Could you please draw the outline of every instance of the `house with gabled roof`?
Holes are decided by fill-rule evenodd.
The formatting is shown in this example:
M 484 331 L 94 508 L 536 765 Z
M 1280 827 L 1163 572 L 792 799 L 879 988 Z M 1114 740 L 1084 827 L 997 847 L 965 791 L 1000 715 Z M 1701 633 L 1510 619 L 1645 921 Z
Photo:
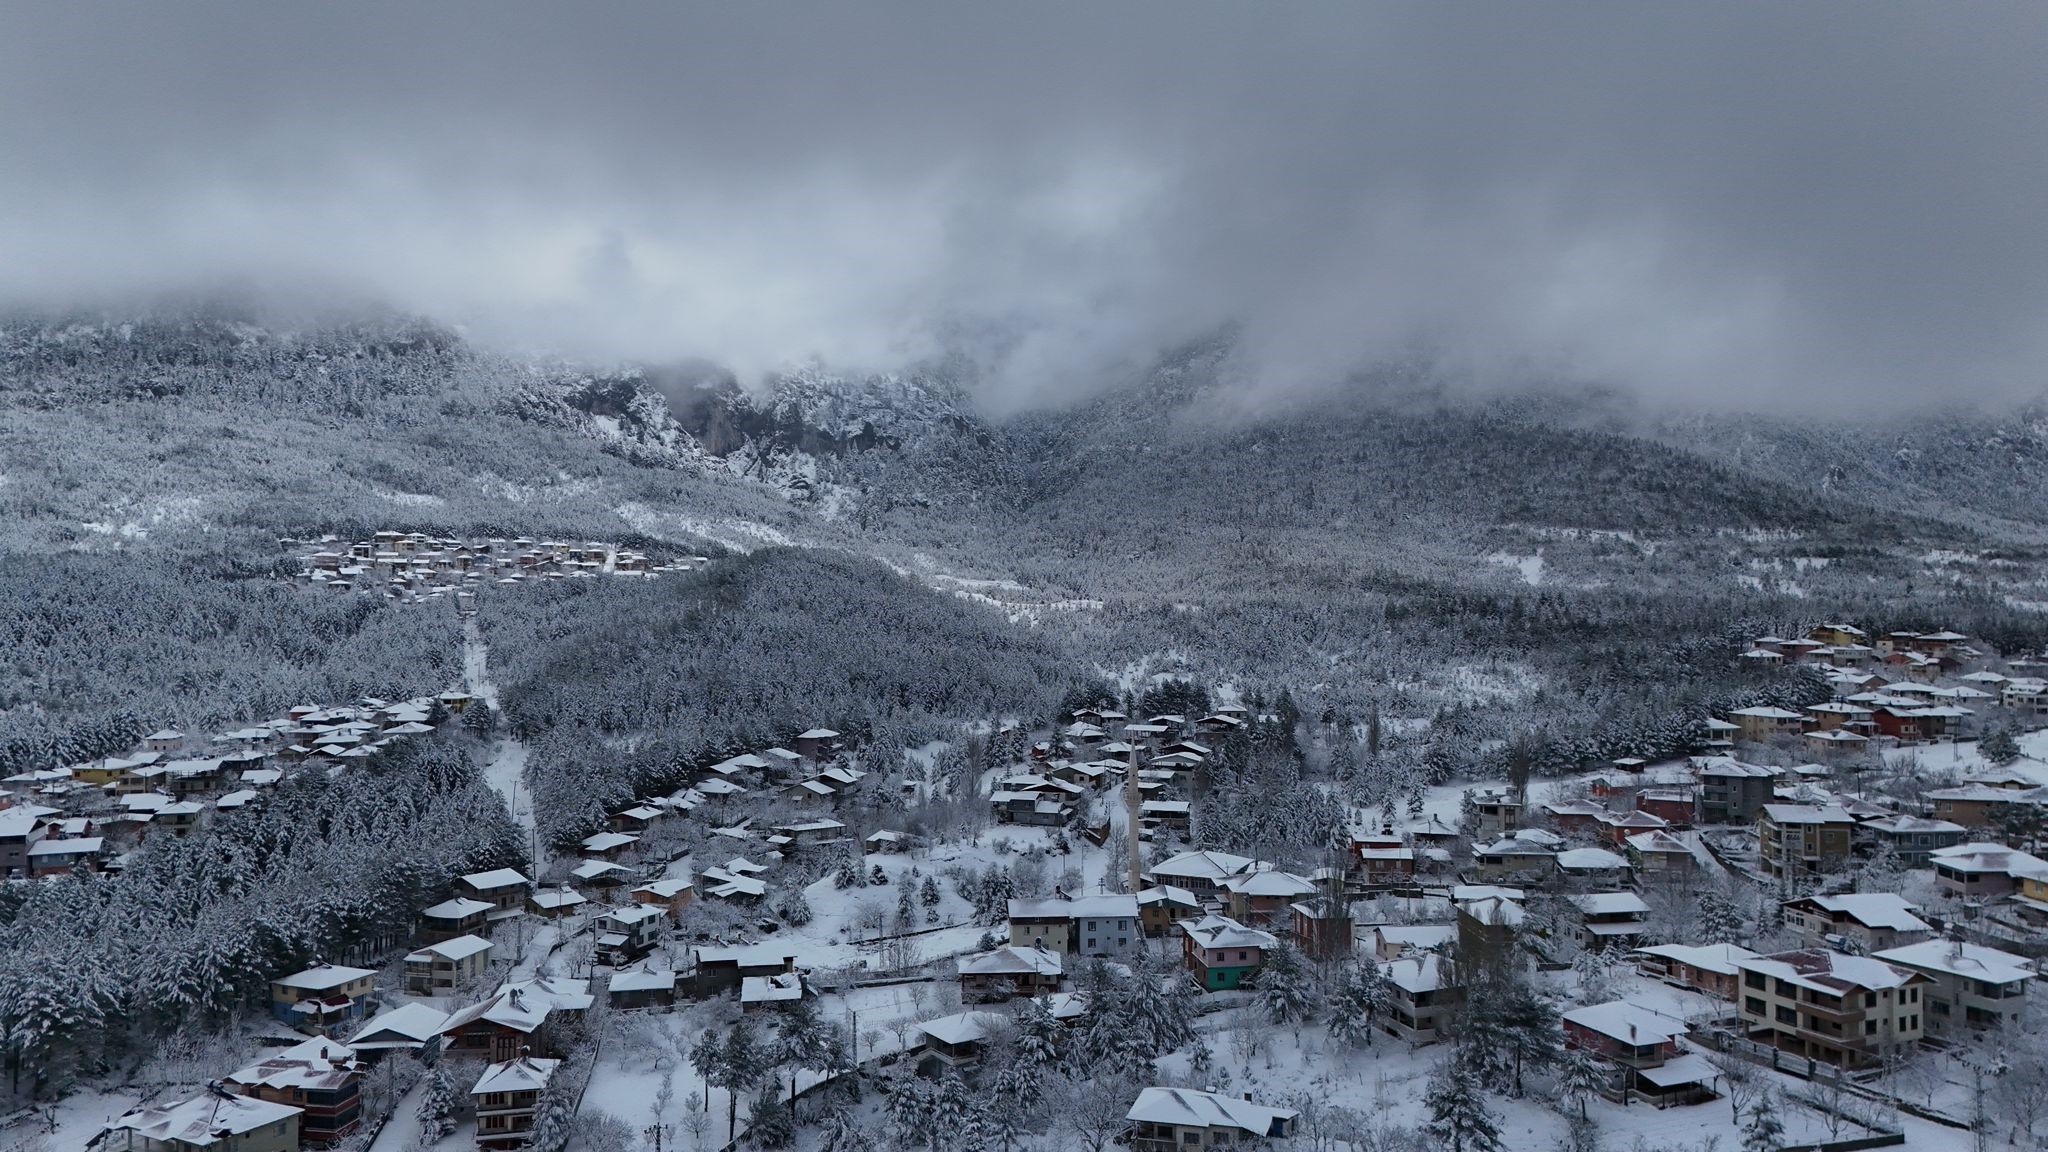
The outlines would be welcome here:
M 514 1058 L 487 1066 L 470 1092 L 476 1112 L 475 1142 L 479 1149 L 517 1149 L 526 1147 L 532 1139 L 541 1098 L 562 1061 L 521 1055 Z
M 1807 949 L 1736 960 L 1742 975 L 1739 1009 L 1747 1038 L 1850 1070 L 1917 1048 L 1924 1033 L 1924 991 L 1932 982 L 1923 974 L 1870 957 L 1849 955 L 1828 949 Z
M 301 1145 L 300 1121 L 303 1109 L 214 1088 L 169 1106 L 140 1105 L 107 1124 L 99 1139 L 102 1152 L 297 1152 Z
M 997 1001 L 1059 992 L 1065 978 L 1063 954 L 1046 949 L 1011 945 L 964 958 L 958 963 L 962 999 L 977 1002 Z
M 1205 992 L 1239 987 L 1263 968 L 1266 951 L 1278 946 L 1277 938 L 1267 932 L 1247 927 L 1227 917 L 1211 914 L 1197 920 L 1181 922 L 1184 964 Z
M 394 1051 L 408 1054 L 429 1063 L 439 1052 L 448 1015 L 424 1003 L 410 1002 L 388 1010 L 371 1019 L 347 1039 L 347 1044 L 364 1063 L 373 1063 Z
M 1451 1036 L 1464 998 L 1464 988 L 1452 961 L 1441 955 L 1423 951 L 1381 965 L 1389 990 L 1387 1008 L 1380 1016 L 1381 1027 L 1389 1034 L 1416 1046 L 1426 1045 Z
M 1916 915 L 1917 906 L 1893 893 L 1875 892 L 1805 896 L 1781 903 L 1781 920 L 1801 935 L 1802 942 L 1810 946 L 1821 946 L 1841 941 L 1850 942 L 1859 953 L 1866 954 L 1931 938 L 1934 928 Z
M 404 961 L 406 992 L 416 995 L 429 996 L 451 993 L 481 977 L 488 968 L 491 941 L 475 935 L 465 935 L 432 943 L 407 955 Z
M 362 1019 L 375 974 L 372 970 L 320 963 L 308 968 L 270 981 L 272 1016 L 301 1030 L 327 1036 L 333 1029 Z
M 1873 958 L 1922 974 L 1931 981 L 1924 994 L 1927 1010 L 1926 1030 L 1933 1035 L 1947 1037 L 2010 1024 L 2022 1014 L 2029 985 L 2039 975 L 2028 958 L 1993 948 L 1956 940 L 1928 939 L 1875 953 Z
M 488 918 L 496 906 L 486 901 L 464 897 L 454 897 L 421 910 L 418 938 L 423 945 L 487 931 Z
M 356 1130 L 361 1124 L 360 1089 L 364 1069 L 353 1050 L 341 1042 L 324 1038 L 314 1038 L 269 1055 L 224 1077 L 220 1085 L 236 1095 L 300 1109 L 300 1136 L 303 1143 L 322 1147 L 335 1143 Z M 231 1138 L 227 1147 L 239 1147 Z
M 1250 858 L 1215 850 L 1196 850 L 1181 853 L 1153 866 L 1145 875 L 1153 884 L 1174 886 L 1193 893 L 1198 897 L 1213 895 L 1221 891 L 1222 881 L 1229 877 L 1264 867 Z
M 1706 993 L 1732 1003 L 1737 1000 L 1740 978 L 1736 960 L 1757 956 L 1752 950 L 1732 943 L 1708 943 L 1699 945 L 1663 944 L 1640 947 L 1632 951 L 1641 970 L 1678 986 Z
M 493 870 L 465 875 L 458 880 L 457 887 L 461 895 L 491 904 L 494 910 L 486 918 L 493 920 L 515 917 L 525 911 L 527 896 L 534 886 L 533 881 L 514 868 L 500 868 Z
M 1720 1073 L 1705 1058 L 1685 1050 L 1678 1040 L 1688 1031 L 1685 1022 L 1621 999 L 1568 1011 L 1560 1019 L 1567 1049 L 1591 1053 L 1603 1069 L 1601 1091 L 1607 1098 L 1623 1104 L 1634 1098 L 1662 1107 L 1699 1103 L 1715 1097 L 1710 1085 Z
M 1129 1143 L 1134 1152 L 1179 1152 L 1223 1146 L 1239 1147 L 1293 1135 L 1299 1114 L 1296 1110 L 1265 1105 L 1215 1092 L 1173 1087 L 1144 1088 L 1125 1115 L 1130 1126 Z
M 560 1022 L 578 1020 L 594 1001 L 587 979 L 537 977 L 504 983 L 491 997 L 449 1016 L 442 1030 L 447 1051 L 479 1055 L 486 1059 L 511 1060 L 523 1052 L 544 1053 L 553 1050 L 553 1030 Z

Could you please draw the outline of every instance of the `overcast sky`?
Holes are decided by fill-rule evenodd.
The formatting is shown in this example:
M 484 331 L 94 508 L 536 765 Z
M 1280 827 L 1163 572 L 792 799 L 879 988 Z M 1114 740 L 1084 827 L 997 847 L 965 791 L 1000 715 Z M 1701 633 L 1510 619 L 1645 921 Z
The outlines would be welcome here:
M 1001 405 L 1056 401 L 1191 334 L 1240 323 L 1249 377 L 1279 391 L 1426 345 L 1486 379 L 1559 371 L 1707 404 L 1904 402 L 2034 396 L 2048 373 L 2048 5 L 2030 4 L 1221 4 L 1113 3 L 592 4 L 0 4 L 0 298 L 58 300 L 250 277 L 351 286 L 467 325 L 482 339 L 605 357 L 709 356 L 749 373 L 813 355 L 851 368 L 891 367 L 973 334 Z

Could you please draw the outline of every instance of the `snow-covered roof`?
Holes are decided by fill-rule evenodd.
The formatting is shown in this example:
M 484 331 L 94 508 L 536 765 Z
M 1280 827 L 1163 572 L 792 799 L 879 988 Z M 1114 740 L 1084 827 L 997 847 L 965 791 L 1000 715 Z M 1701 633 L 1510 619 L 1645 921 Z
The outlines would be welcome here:
M 1279 943 L 1273 935 L 1256 929 L 1248 928 L 1229 918 L 1210 913 L 1198 920 L 1180 922 L 1178 927 L 1199 946 L 1210 948 L 1273 948 Z
M 1964 833 L 1966 829 L 1961 825 L 1950 821 L 1900 814 L 1875 818 L 1864 822 L 1864 827 L 1895 835 Z
M 282 987 L 308 991 L 328 991 L 352 982 L 374 976 L 373 970 L 334 965 L 318 965 L 274 980 L 272 984 Z
M 740 1001 L 744 1004 L 789 1002 L 802 999 L 804 990 L 800 974 L 791 972 L 759 976 L 745 976 L 742 981 Z
M 1487 897 L 1457 904 L 1458 909 L 1482 924 L 1518 927 L 1525 921 L 1526 910 L 1516 901 L 1500 897 Z
M 1799 804 L 1764 804 L 1763 809 L 1764 815 L 1774 823 L 1782 825 L 1803 824 L 1851 823 L 1854 819 L 1843 809 L 1834 805 L 1822 806 Z
M 235 1137 L 300 1115 L 302 1108 L 222 1092 L 208 1092 L 165 1108 L 145 1107 L 133 1110 L 106 1125 L 108 1131 L 135 1131 L 151 1141 L 190 1147 L 210 1147 L 234 1142 Z
M 29 847 L 27 855 L 32 858 L 98 854 L 104 849 L 104 839 L 100 837 L 78 837 L 66 839 L 48 839 L 40 841 Z
M 1916 905 L 1893 893 L 1873 892 L 1814 896 L 1807 899 L 1827 912 L 1841 914 L 1867 927 L 1899 931 L 1930 931 L 1932 927 L 1915 915 Z M 1789 904 L 1799 904 L 1802 900 L 1792 900 Z
M 1411 995 L 1434 991 L 1452 986 L 1450 969 L 1441 956 L 1433 953 L 1423 952 L 1393 960 L 1384 965 L 1385 974 L 1389 982 Z
M 462 876 L 463 881 L 478 890 L 487 890 L 511 886 L 531 886 L 533 882 L 517 870 L 510 868 L 502 868 L 489 871 Z
M 1625 868 L 1628 862 L 1622 857 L 1608 850 L 1596 848 L 1576 848 L 1557 853 L 1556 862 L 1558 869 L 1570 871 L 1600 871 Z
M 1252 859 L 1225 852 L 1210 850 L 1197 850 L 1181 853 L 1152 867 L 1151 874 L 1156 877 L 1192 878 L 1216 883 L 1227 877 L 1251 870 L 1257 866 Z
M 690 876 L 664 878 L 652 881 L 635 888 L 634 893 L 645 892 L 664 900 L 670 900 L 680 893 L 690 889 L 694 882 Z
M 471 1091 L 471 1095 L 480 1096 L 490 1093 L 536 1092 L 544 1090 L 561 1061 L 553 1059 L 523 1057 L 519 1059 L 488 1065 Z
M 585 860 L 572 869 L 570 874 L 575 880 L 586 881 L 595 880 L 616 873 L 627 873 L 631 871 L 624 866 L 610 861 L 600 860 Z
M 1805 949 L 1737 960 L 1737 967 L 1833 996 L 1839 996 L 1856 989 L 1884 989 L 1902 986 L 1919 977 L 1910 971 L 1869 957 L 1852 956 L 1826 949 Z
M 1424 950 L 1441 945 L 1448 945 L 1456 940 L 1458 930 L 1455 924 L 1427 924 L 1405 925 L 1384 924 L 1372 926 L 1371 930 L 1377 933 L 1381 940 L 1405 949 Z
M 365 1049 L 388 1046 L 394 1043 L 416 1044 L 425 1042 L 441 1034 L 449 1016 L 425 1003 L 411 1002 L 385 1012 L 365 1024 L 349 1041 L 352 1047 Z
M 600 923 L 628 927 L 663 917 L 664 913 L 660 908 L 650 905 L 636 903 L 616 908 L 604 914 L 600 919 Z
M 529 898 L 536 906 L 544 910 L 552 910 L 580 905 L 587 902 L 587 898 L 577 891 L 565 889 L 548 889 L 532 893 Z
M 2026 958 L 1997 949 L 1958 941 L 1935 939 L 1876 952 L 1874 958 L 1925 972 L 1937 972 L 1998 984 L 2010 983 L 2033 978 L 2037 975 Z
M 335 1040 L 316 1037 L 269 1055 L 230 1074 L 226 1079 L 233 1084 L 243 1086 L 261 1086 L 278 1090 L 332 1091 L 342 1088 L 357 1072 L 356 1054 L 349 1046 Z
M 1740 945 L 1729 943 L 1711 943 L 1702 945 L 1662 944 L 1633 949 L 1635 953 L 1660 957 L 1706 971 L 1731 976 L 1737 974 L 1737 960 L 1754 957 L 1758 954 Z
M 643 969 L 632 969 L 615 973 L 609 978 L 608 991 L 613 992 L 672 990 L 678 982 L 674 971 L 655 971 Z
M 1732 710 L 1731 715 L 1753 718 L 1781 720 L 1798 720 L 1802 718 L 1800 713 L 1790 711 L 1785 709 L 1767 706 L 1759 706 Z
M 798 739 L 806 739 L 821 740 L 838 738 L 841 734 L 837 731 L 825 728 L 811 728 L 799 734 Z
M 476 915 L 489 913 L 495 906 L 488 902 L 462 897 L 455 897 L 441 902 L 423 909 L 421 915 L 428 918 L 460 920 Z
M 1461 903 L 1495 897 L 1518 901 L 1525 899 L 1526 892 L 1520 888 L 1489 885 L 1460 884 L 1452 886 L 1451 897 L 1454 903 Z
M 489 940 L 473 935 L 463 935 L 452 939 L 424 946 L 405 957 L 408 962 L 430 963 L 436 959 L 451 961 L 459 961 L 488 950 L 493 946 Z
M 994 1027 L 1006 1018 L 993 1013 L 980 1011 L 965 1011 L 925 1022 L 919 1029 L 926 1035 L 944 1044 L 958 1045 L 985 1041 Z
M 1291 1120 L 1299 1114 L 1295 1110 L 1272 1107 L 1218 1093 L 1185 1088 L 1149 1087 L 1142 1091 L 1127 1113 L 1129 1122 L 1184 1128 L 1227 1129 L 1262 1138 L 1272 1134 L 1276 1123 Z
M 1063 959 L 1061 954 L 1043 948 L 1006 946 L 964 959 L 959 963 L 959 974 L 965 976 L 1040 975 L 1060 976 L 1063 972 Z
M 1661 1088 L 1668 1088 L 1681 1085 L 1709 1083 L 1719 1075 L 1719 1071 L 1713 1063 L 1698 1053 L 1686 1052 L 1657 1066 L 1637 1070 L 1638 1075 Z
M 1222 881 L 1221 887 L 1231 892 L 1248 897 L 1267 898 L 1290 898 L 1296 896 L 1313 894 L 1318 890 L 1315 884 L 1300 876 L 1277 870 L 1270 870 L 1233 876 Z
M 1572 1010 L 1562 1015 L 1564 1021 L 1632 1045 L 1658 1045 L 1685 1035 L 1687 1027 L 1683 1021 L 1623 1000 L 1618 1000 Z
M 638 842 L 640 837 L 631 834 L 616 832 L 601 832 L 588 837 L 581 842 L 581 846 L 585 852 L 604 852 L 627 846 Z
M 796 960 L 799 954 L 795 948 L 772 942 L 747 945 L 704 945 L 695 947 L 693 951 L 697 965 L 716 964 L 731 964 L 741 967 L 757 967 L 767 965 L 787 965 Z
M 1648 914 L 1650 906 L 1638 895 L 1631 892 L 1604 892 L 1572 895 L 1567 898 L 1585 915 L 1611 915 Z

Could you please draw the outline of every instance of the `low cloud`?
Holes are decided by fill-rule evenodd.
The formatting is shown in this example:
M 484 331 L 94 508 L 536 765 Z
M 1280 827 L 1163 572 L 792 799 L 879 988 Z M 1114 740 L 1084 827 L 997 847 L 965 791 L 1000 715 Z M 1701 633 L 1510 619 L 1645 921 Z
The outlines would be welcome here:
M 747 378 L 801 358 L 879 370 L 950 352 L 975 358 L 992 408 L 1056 403 L 1085 394 L 1183 340 L 1234 325 L 1247 384 L 1261 394 L 1325 386 L 1374 361 L 1420 349 L 1470 379 L 1586 378 L 1697 406 L 1896 406 L 2034 396 L 2048 366 L 2048 132 L 2048 12 L 2036 6 L 1127 4 L 995 6 L 893 3 L 862 5 L 13 5 L 0 58 L 0 298 L 54 303 L 240 277 L 339 284 L 467 325 L 484 341 L 609 359 L 715 359 Z

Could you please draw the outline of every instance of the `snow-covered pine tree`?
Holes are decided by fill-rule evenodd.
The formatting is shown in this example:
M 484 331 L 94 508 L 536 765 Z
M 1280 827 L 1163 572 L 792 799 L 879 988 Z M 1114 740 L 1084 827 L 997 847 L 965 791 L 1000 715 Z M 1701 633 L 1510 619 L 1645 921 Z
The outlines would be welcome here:
M 1480 1083 L 1460 1061 L 1452 1060 L 1440 1065 L 1432 1077 L 1424 1101 L 1430 1117 L 1424 1129 L 1443 1152 L 1500 1152 L 1502 1145 L 1498 1121 L 1486 1106 Z

